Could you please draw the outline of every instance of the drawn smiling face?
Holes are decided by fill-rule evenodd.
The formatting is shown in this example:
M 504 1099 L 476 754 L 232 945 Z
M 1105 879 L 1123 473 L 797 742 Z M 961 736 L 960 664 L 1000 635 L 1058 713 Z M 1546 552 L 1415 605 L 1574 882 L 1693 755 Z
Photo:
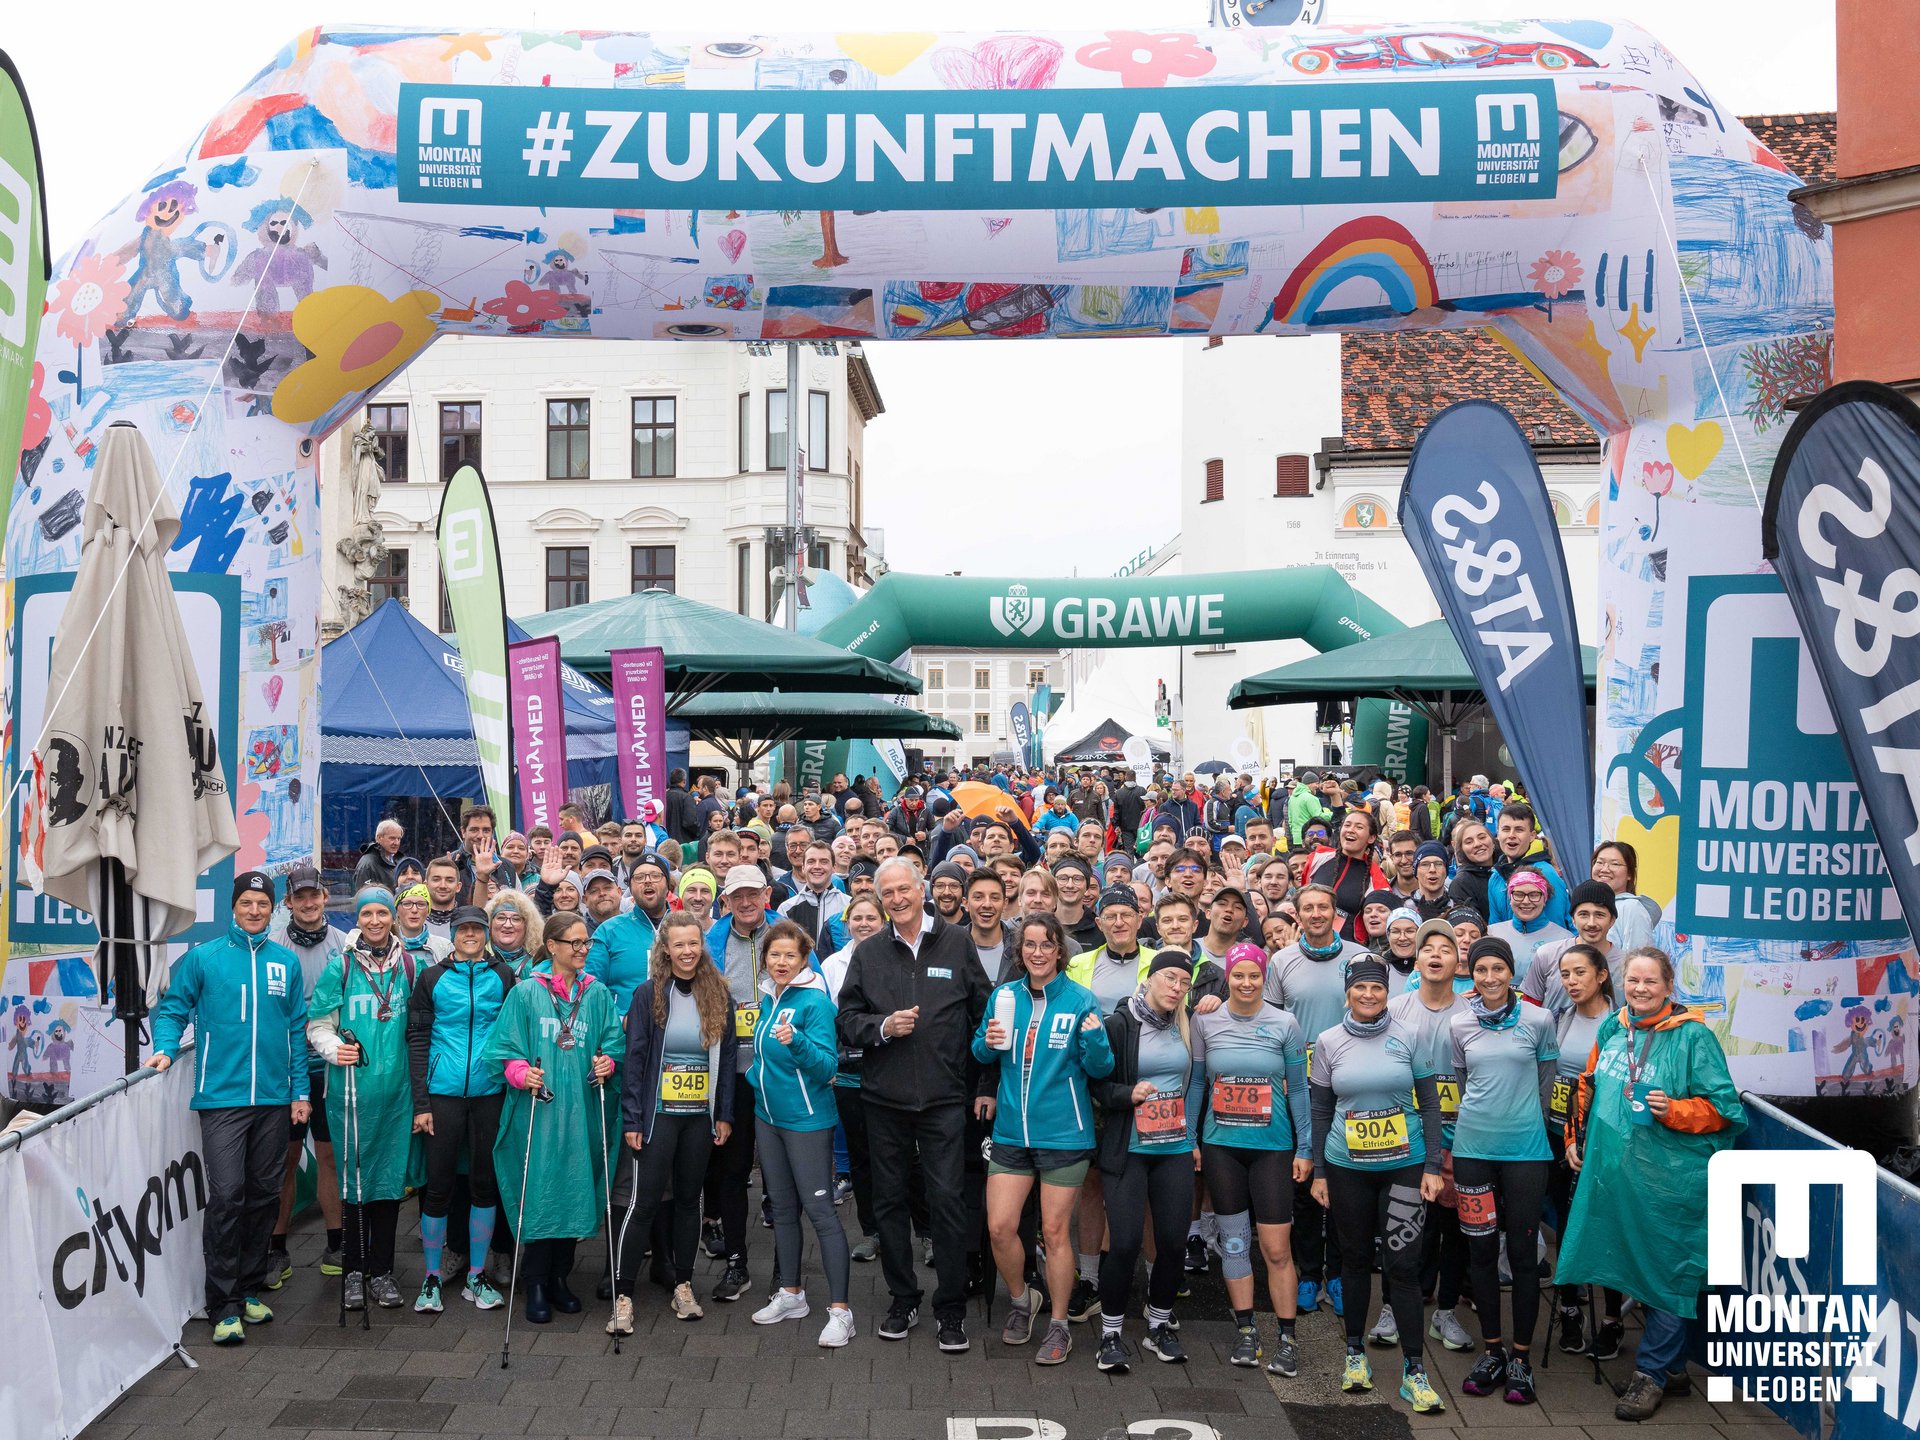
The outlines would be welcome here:
M 277 214 L 266 221 L 257 233 L 263 243 L 278 246 L 291 244 L 295 238 L 293 221 L 289 215 Z
M 171 196 L 157 200 L 149 213 L 147 224 L 154 230 L 163 232 L 168 231 L 175 227 L 183 217 L 184 211 L 179 201 Z

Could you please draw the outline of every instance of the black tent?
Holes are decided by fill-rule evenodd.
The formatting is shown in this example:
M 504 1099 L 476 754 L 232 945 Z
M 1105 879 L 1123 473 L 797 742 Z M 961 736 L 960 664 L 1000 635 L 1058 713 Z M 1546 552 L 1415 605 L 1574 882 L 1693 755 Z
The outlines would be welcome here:
M 1056 751 L 1052 759 L 1057 764 L 1124 764 L 1123 748 L 1131 733 L 1109 718 L 1079 740 Z M 1150 736 L 1146 737 L 1154 761 L 1164 762 L 1171 758 L 1169 747 Z

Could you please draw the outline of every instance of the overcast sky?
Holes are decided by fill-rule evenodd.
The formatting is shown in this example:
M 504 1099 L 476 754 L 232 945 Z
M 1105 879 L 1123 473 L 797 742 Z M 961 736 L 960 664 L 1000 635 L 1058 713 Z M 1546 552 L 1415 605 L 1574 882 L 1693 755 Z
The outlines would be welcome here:
M 1064 343 L 877 344 L 867 347 L 888 411 L 868 432 L 868 523 L 885 527 L 889 560 L 903 570 L 1102 574 L 1177 530 L 1178 341 L 1126 340 Z M 306 23 L 363 21 L 456 28 L 632 28 L 641 14 L 658 30 L 710 29 L 723 13 L 730 28 L 751 31 L 1153 27 L 1205 22 L 1207 0 L 727 0 L 568 0 L 384 0 L 341 0 L 340 11 L 278 3 L 200 7 L 164 0 L 85 0 L 74 8 L 9 1 L 0 39 L 28 85 L 41 135 L 55 252 L 63 251 L 200 125 Z M 1328 20 L 1446 21 L 1555 15 L 1623 15 L 1651 29 L 1734 113 L 1832 109 L 1835 94 L 1833 0 L 1695 0 L 1657 5 L 1542 4 L 1540 0 L 1328 0 Z

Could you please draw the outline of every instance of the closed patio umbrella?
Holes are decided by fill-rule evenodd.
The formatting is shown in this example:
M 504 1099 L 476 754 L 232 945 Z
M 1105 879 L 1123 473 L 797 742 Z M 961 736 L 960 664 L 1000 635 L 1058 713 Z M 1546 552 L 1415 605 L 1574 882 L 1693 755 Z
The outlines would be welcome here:
M 138 1021 L 165 984 L 154 945 L 193 926 L 199 874 L 238 850 L 234 812 L 165 560 L 181 524 L 149 446 L 134 425 L 118 422 L 104 433 L 83 513 L 83 549 L 73 588 L 52 642 L 48 716 L 32 758 L 29 824 L 45 835 L 39 858 L 42 892 L 94 914 L 101 936 L 100 958 L 111 971 L 116 1013 L 127 1025 L 128 1070 L 138 1065 Z

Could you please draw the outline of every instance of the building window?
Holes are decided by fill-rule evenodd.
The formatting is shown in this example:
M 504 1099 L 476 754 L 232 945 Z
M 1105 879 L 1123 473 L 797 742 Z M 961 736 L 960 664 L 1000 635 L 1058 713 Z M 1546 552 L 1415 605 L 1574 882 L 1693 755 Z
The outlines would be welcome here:
M 1030 667 L 1027 676 L 1029 688 L 1037 688 L 1047 683 L 1046 670 L 1042 667 Z
M 811 569 L 824 572 L 830 570 L 831 562 L 830 543 L 817 540 L 808 547 L 806 565 Z
M 973 685 L 976 690 L 987 690 L 991 688 L 991 669 L 987 666 L 975 666 L 973 674 Z
M 441 480 L 448 480 L 464 465 L 481 466 L 482 405 L 478 402 L 441 403 L 440 415 Z
M 368 588 L 376 608 L 388 598 L 396 598 L 404 605 L 410 605 L 409 575 L 410 552 L 403 548 L 388 548 L 380 565 L 368 580 Z
M 1311 495 L 1310 458 L 1303 454 L 1289 454 L 1276 457 L 1276 498 L 1305 498 Z
M 808 423 L 804 453 L 808 470 L 825 473 L 828 469 L 828 458 L 830 453 L 829 436 L 830 397 L 827 392 L 808 391 Z
M 658 546 L 634 546 L 630 548 L 630 570 L 631 592 L 636 593 L 649 589 L 658 589 L 671 593 L 676 589 L 676 551 L 674 545 Z
M 546 404 L 547 436 L 547 478 L 551 480 L 585 479 L 590 477 L 590 401 L 583 399 L 549 400 Z
M 737 408 L 737 470 L 744 474 L 750 470 L 750 422 L 751 394 L 743 391 L 738 397 Z
M 785 470 L 787 463 L 788 423 L 786 392 L 769 390 L 766 395 L 765 464 L 767 470 Z
M 409 407 L 404 404 L 370 404 L 367 408 L 367 419 L 374 432 L 385 480 L 389 483 L 405 483 L 409 478 Z
M 736 597 L 737 613 L 744 615 L 750 614 L 751 582 L 751 542 L 741 541 L 736 544 Z
M 972 733 L 979 735 L 991 735 L 991 726 L 990 715 L 986 712 L 974 712 Z
M 589 549 L 583 547 L 549 547 L 546 551 L 546 610 L 551 611 L 587 603 L 589 599 Z
M 632 433 L 632 478 L 669 478 L 676 474 L 676 401 L 669 397 L 638 397 L 633 400 Z
M 926 671 L 926 689 L 931 690 L 941 690 L 945 689 L 944 666 L 937 666 L 929 665 Z
M 452 635 L 455 629 L 450 606 L 450 599 L 443 577 L 438 583 L 438 632 L 443 635 Z
M 1224 462 L 1220 459 L 1210 459 L 1205 462 L 1203 503 L 1221 501 L 1224 495 Z

